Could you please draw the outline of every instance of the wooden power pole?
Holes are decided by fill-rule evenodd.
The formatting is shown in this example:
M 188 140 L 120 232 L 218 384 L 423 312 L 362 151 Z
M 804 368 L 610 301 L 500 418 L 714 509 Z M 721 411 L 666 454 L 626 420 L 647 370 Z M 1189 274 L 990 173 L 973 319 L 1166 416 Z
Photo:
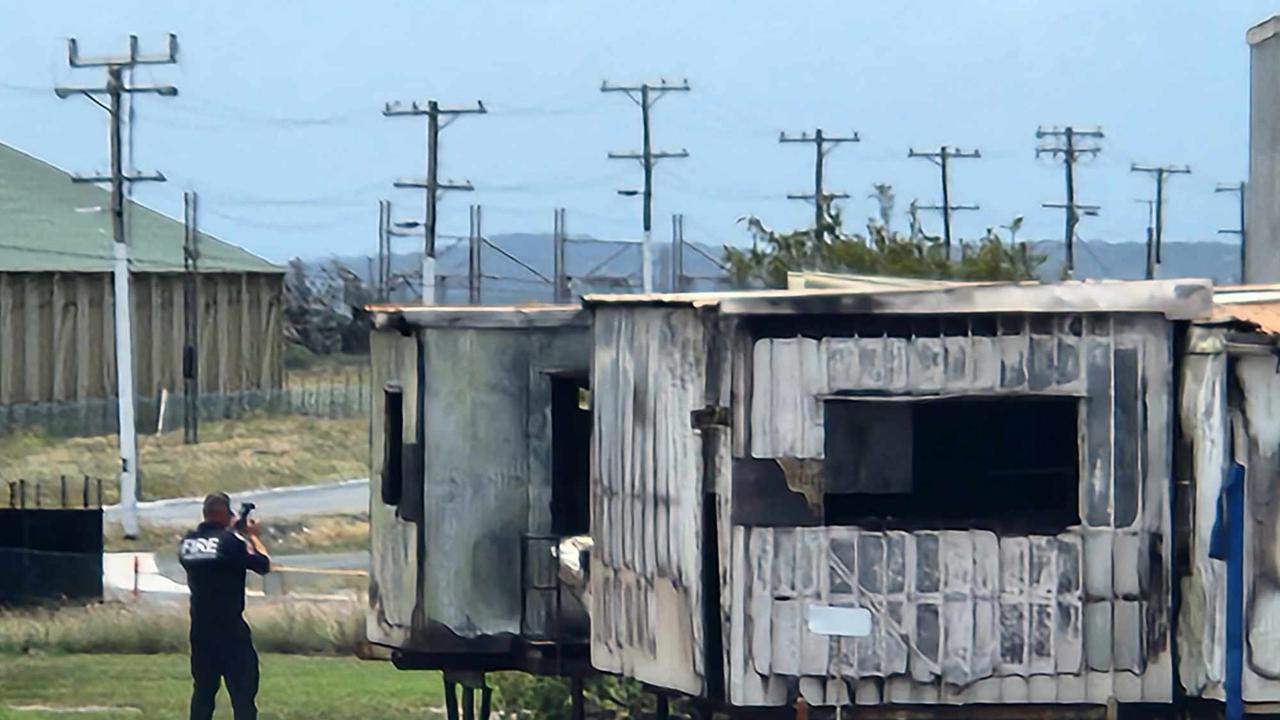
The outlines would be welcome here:
M 184 444 L 198 444 L 199 404 L 199 314 L 200 302 L 198 268 L 199 253 L 198 228 L 198 198 L 196 192 L 185 192 L 184 197 L 184 336 L 183 363 L 184 395 Z
M 1221 184 L 1215 188 L 1216 193 L 1234 193 L 1238 195 L 1238 229 L 1219 229 L 1218 234 L 1226 234 L 1237 235 L 1239 239 L 1240 284 L 1245 284 L 1245 251 L 1246 235 L 1245 216 L 1247 184 L 1243 181 L 1235 184 Z
M 860 136 L 855 132 L 848 136 L 827 136 L 821 128 L 817 128 L 811 137 L 806 131 L 797 136 L 789 136 L 784 132 L 779 135 L 779 143 L 813 143 L 815 150 L 814 173 L 814 189 L 812 194 L 789 194 L 787 198 L 797 200 L 811 200 L 815 205 L 814 239 L 819 242 L 826 242 L 827 227 L 831 224 L 829 206 L 831 200 L 849 198 L 847 193 L 830 193 L 825 190 L 825 160 L 827 155 L 834 146 L 844 143 L 860 142 Z
M 979 206 L 975 204 L 952 204 L 950 199 L 949 180 L 949 159 L 976 159 L 981 157 L 979 150 L 965 151 L 944 145 L 936 152 L 919 152 L 909 148 L 908 157 L 928 159 L 940 168 L 942 200 L 941 205 L 920 205 L 918 209 L 923 209 L 940 211 L 943 217 L 944 235 L 944 248 L 946 260 L 951 261 L 953 240 L 951 222 L 952 212 L 956 210 L 978 210 Z
M 177 89 L 169 85 L 136 85 L 125 80 L 125 73 L 140 65 L 173 64 L 177 62 L 177 36 L 169 33 L 166 52 L 158 54 L 139 53 L 137 36 L 130 35 L 127 56 L 81 57 L 76 39 L 68 39 L 68 63 L 72 68 L 103 67 L 108 71 L 105 86 L 85 87 L 81 86 L 55 87 L 55 94 L 62 99 L 82 95 L 109 113 L 110 172 L 103 174 L 72 176 L 74 182 L 110 183 L 110 209 L 114 254 L 113 274 L 114 296 L 114 319 L 120 468 L 119 479 L 123 529 L 126 537 L 136 537 L 138 530 L 136 508 L 138 497 L 137 450 L 134 401 L 129 254 L 125 221 L 125 187 L 128 183 L 144 181 L 165 181 L 161 173 L 125 173 L 123 157 L 123 101 L 125 96 L 140 93 L 152 93 L 167 97 L 177 96 Z M 108 102 L 104 105 L 97 96 L 105 96 Z
M 608 153 L 609 159 L 628 159 L 640 161 L 644 177 L 642 223 L 642 286 L 645 293 L 653 292 L 652 261 L 652 210 L 654 190 L 653 185 L 653 170 L 657 160 L 689 157 L 688 150 L 669 152 L 653 151 L 651 135 L 651 110 L 654 103 L 668 92 L 690 92 L 690 87 L 687 80 L 676 85 L 663 80 L 656 84 L 645 83 L 632 86 L 617 86 L 605 82 L 601 88 L 602 92 L 619 92 L 625 94 L 640 107 L 642 124 L 642 148 L 640 152 L 618 153 Z
M 1101 152 L 1099 147 L 1082 144 L 1105 137 L 1100 129 L 1081 130 L 1068 126 L 1061 129 L 1037 129 L 1036 139 L 1049 140 L 1053 143 L 1036 149 L 1037 157 L 1044 155 L 1063 158 L 1066 193 L 1065 203 L 1043 203 L 1042 207 L 1063 209 L 1065 213 L 1064 250 L 1067 275 L 1072 276 L 1075 270 L 1074 245 L 1076 227 L 1082 214 L 1095 215 L 1100 211 L 1100 206 L 1076 203 L 1074 167 L 1080 156 L 1092 156 Z
M 1153 175 L 1155 180 L 1154 232 L 1148 255 L 1147 278 L 1154 278 L 1162 260 L 1164 190 L 1167 177 L 1173 174 L 1190 174 L 1190 168 L 1186 166 L 1146 166 L 1135 163 L 1131 165 L 1131 172 L 1147 173 Z
M 470 191 L 475 189 L 470 182 L 440 181 L 438 176 L 439 142 L 440 131 L 458 117 L 467 114 L 483 114 L 487 112 L 482 102 L 478 101 L 475 107 L 459 108 L 443 108 L 435 99 L 423 103 L 413 102 L 406 106 L 399 102 L 387 102 L 384 107 L 383 116 L 427 116 L 427 132 L 426 180 L 403 180 L 395 182 L 395 187 L 425 189 L 424 243 L 422 267 L 422 304 L 435 304 L 437 214 L 437 204 L 440 192 L 447 190 Z

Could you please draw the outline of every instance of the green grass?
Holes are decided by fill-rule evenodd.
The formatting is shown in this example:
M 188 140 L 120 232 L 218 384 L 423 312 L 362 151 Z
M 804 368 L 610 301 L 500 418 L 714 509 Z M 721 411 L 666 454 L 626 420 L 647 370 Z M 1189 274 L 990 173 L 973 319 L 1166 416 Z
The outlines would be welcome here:
M 190 688 L 188 657 L 180 654 L 154 655 L 0 655 L 0 720 L 44 720 L 67 717 L 65 708 L 93 706 L 115 708 L 104 712 L 75 713 L 74 717 L 90 720 L 169 720 L 186 717 Z M 434 672 L 400 672 L 385 662 L 362 661 L 353 658 L 307 657 L 266 654 L 261 657 L 261 689 L 257 700 L 263 720 L 330 720 L 438 716 L 444 713 L 440 677 Z M 11 708 L 34 705 L 64 709 L 63 713 L 20 711 Z M 231 718 L 225 691 L 218 696 L 218 718 Z
M 363 417 L 336 419 L 296 416 L 278 417 L 252 416 L 240 419 L 201 423 L 201 443 L 185 446 L 181 430 L 160 435 L 139 435 L 139 461 L 143 499 L 194 496 L 217 490 L 233 493 L 250 489 L 329 482 L 368 475 L 368 419 Z M 117 501 L 116 477 L 118 462 L 115 436 L 56 439 L 37 434 L 20 434 L 0 439 L 0 480 L 41 481 L 47 501 L 58 496 L 60 475 L 69 477 L 72 498 L 78 498 L 83 474 L 103 479 L 103 503 Z M 33 502 L 34 490 L 29 490 L 29 502 Z

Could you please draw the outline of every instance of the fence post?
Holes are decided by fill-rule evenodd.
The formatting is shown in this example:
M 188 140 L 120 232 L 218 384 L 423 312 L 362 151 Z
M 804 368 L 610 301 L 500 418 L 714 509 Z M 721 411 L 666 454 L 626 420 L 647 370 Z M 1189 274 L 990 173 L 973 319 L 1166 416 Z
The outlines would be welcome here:
M 83 477 L 82 496 L 82 503 L 84 508 L 88 508 L 90 499 L 90 478 L 86 473 Z
M 17 484 L 13 481 L 8 481 L 9 497 L 9 504 L 11 508 L 16 507 L 17 493 Z
M 20 507 L 25 510 L 26 507 L 26 483 L 25 479 L 19 478 L 19 493 Z
M 66 475 L 60 475 L 60 503 L 62 508 L 66 508 L 67 504 L 67 480 Z
M 101 478 L 96 478 L 96 491 L 97 505 L 100 509 L 102 506 L 102 486 L 103 482 Z
M 38 480 L 35 483 L 35 506 L 39 509 L 42 505 L 42 481 Z

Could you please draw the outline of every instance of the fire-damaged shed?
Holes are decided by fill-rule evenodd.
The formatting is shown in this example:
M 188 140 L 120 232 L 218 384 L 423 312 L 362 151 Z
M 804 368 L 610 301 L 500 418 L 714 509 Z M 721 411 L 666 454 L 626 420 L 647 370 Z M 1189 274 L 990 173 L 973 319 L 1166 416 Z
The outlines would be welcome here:
M 1175 694 L 1172 639 L 1174 533 L 1172 487 L 1177 353 L 1187 322 L 1210 317 L 1211 287 L 1201 281 L 966 286 L 862 292 L 843 290 L 647 296 L 587 296 L 594 332 L 591 604 L 593 665 L 661 687 L 738 706 L 783 706 L 801 696 L 811 704 L 1059 703 L 1170 702 Z M 822 626 L 834 606 L 870 610 L 870 635 L 845 638 Z
M 401 668 L 444 669 L 449 683 L 453 672 L 513 669 L 580 675 L 587 670 L 586 617 L 576 594 L 562 582 L 555 562 L 562 539 L 586 535 L 590 414 L 586 391 L 590 359 L 588 316 L 579 306 L 497 307 L 438 307 L 373 307 L 372 362 L 374 381 L 386 390 L 374 398 L 372 438 L 372 476 L 381 486 L 371 499 L 370 641 L 396 649 L 395 661 Z

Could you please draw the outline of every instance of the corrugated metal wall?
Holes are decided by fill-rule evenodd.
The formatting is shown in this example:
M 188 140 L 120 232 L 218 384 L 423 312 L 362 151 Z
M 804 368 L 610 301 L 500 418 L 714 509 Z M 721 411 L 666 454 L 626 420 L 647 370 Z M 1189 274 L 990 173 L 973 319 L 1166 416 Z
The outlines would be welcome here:
M 113 299 L 111 275 L 94 273 L 0 273 L 0 404 L 64 402 L 115 396 L 115 373 Z M 283 383 L 283 276 L 274 274 L 201 274 L 200 371 L 202 392 L 210 393 L 279 388 Z M 184 298 L 182 274 L 135 273 L 131 290 L 134 309 L 135 391 L 142 397 L 158 395 L 162 389 L 181 389 Z
M 750 401 L 749 439 L 736 445 L 761 458 L 817 458 L 823 449 L 822 393 L 853 391 L 945 396 L 1045 393 L 1080 397 L 1080 525 L 1058 536 L 1000 537 L 990 532 L 877 533 L 858 528 L 733 529 L 733 606 L 728 630 L 731 700 L 741 705 L 780 704 L 794 680 L 818 704 L 840 698 L 840 683 L 826 688 L 828 677 L 853 681 L 860 702 L 1043 702 L 1168 701 L 1173 694 L 1169 636 L 1171 431 L 1171 325 L 1160 316 L 1098 315 L 1003 319 L 997 336 L 792 338 L 761 339 L 751 348 L 750 397 L 735 397 L 734 402 Z M 841 641 L 810 636 L 801 621 L 805 601 L 862 603 L 880 618 L 871 641 Z
M 702 441 L 690 422 L 691 411 L 702 407 L 707 365 L 703 326 L 692 308 L 597 308 L 594 318 L 593 414 L 591 524 L 595 545 L 591 558 L 592 663 L 600 670 L 624 674 L 654 685 L 696 694 L 702 693 L 705 661 L 701 577 Z

